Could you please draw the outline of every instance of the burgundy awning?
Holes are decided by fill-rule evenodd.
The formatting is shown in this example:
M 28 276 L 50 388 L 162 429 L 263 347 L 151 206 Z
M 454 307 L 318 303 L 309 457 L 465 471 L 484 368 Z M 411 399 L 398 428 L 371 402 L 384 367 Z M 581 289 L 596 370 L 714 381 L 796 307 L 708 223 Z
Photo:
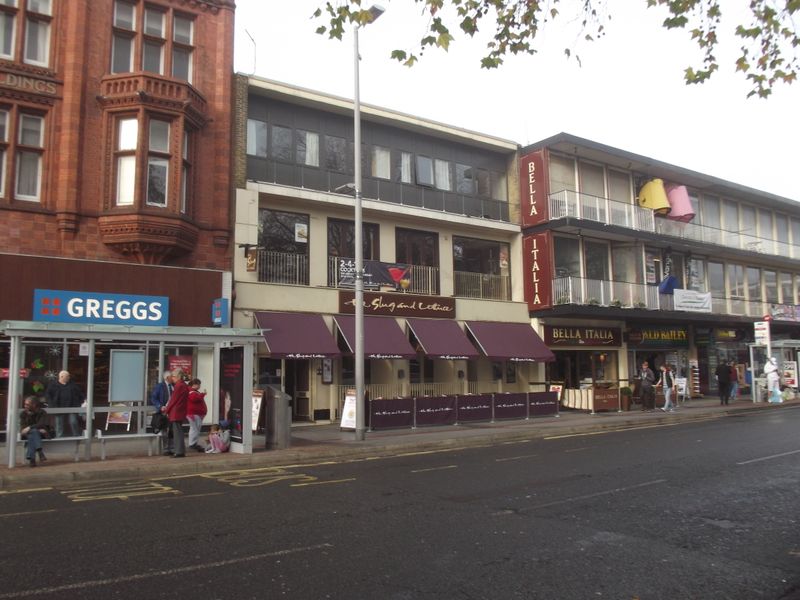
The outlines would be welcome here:
M 364 357 L 372 359 L 407 359 L 416 358 L 417 354 L 408 341 L 404 333 L 393 317 L 364 316 Z M 355 315 L 335 315 L 334 319 L 352 353 L 355 349 Z
M 277 358 L 301 359 L 312 358 L 327 358 L 336 357 L 341 354 L 333 337 L 320 314 L 297 313 L 287 312 L 256 312 L 255 316 L 259 328 L 264 329 L 263 336 L 271 356 Z
M 547 362 L 555 360 L 554 356 L 531 326 L 526 323 L 512 323 L 473 321 L 467 321 L 466 325 L 468 330 L 476 341 L 483 354 L 493 360 L 501 360 L 521 362 Z
M 406 322 L 427 356 L 431 358 L 454 360 L 471 359 L 478 358 L 480 354 L 456 321 L 441 319 L 408 318 Z

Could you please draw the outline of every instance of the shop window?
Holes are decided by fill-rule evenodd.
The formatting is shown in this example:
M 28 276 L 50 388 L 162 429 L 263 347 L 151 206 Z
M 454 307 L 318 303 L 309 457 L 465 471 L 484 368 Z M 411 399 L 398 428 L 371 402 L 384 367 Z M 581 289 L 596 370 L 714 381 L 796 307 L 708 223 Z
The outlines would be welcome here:
M 437 267 L 439 263 L 438 244 L 438 234 L 436 233 L 415 230 L 401 229 L 398 228 L 395 233 L 396 247 L 396 258 L 397 262 L 411 265 Z
M 0 3 L 0 58 L 11 60 L 20 60 L 16 52 L 21 51 L 21 59 L 23 63 L 44 67 L 49 67 L 51 26 L 52 16 L 52 5 L 51 0 L 5 0 Z M 17 41 L 21 36 L 23 43 L 19 49 Z
M 148 6 L 137 12 L 137 3 L 124 0 L 115 0 L 112 31 L 111 73 L 124 73 L 140 70 L 161 75 L 169 75 L 175 78 L 191 82 L 193 75 L 193 42 L 194 24 L 193 20 L 172 10 L 163 10 Z M 141 52 L 136 56 L 137 43 Z

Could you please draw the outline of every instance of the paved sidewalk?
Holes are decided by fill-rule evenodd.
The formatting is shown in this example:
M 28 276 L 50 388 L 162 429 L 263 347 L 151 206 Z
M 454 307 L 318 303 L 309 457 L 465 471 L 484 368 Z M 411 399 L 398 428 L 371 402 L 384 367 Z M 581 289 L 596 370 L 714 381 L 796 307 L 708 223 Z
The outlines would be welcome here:
M 370 456 L 382 456 L 418 451 L 476 446 L 503 442 L 615 429 L 628 426 L 699 420 L 757 411 L 786 409 L 800 406 L 800 399 L 780 404 L 753 403 L 748 400 L 740 400 L 728 406 L 720 406 L 717 398 L 689 400 L 673 413 L 639 411 L 637 405 L 631 412 L 608 412 L 593 414 L 574 411 L 561 412 L 560 416 L 446 426 L 367 432 L 365 441 L 355 441 L 353 431 L 341 431 L 337 424 L 297 426 L 292 427 L 291 447 L 283 450 L 264 450 L 264 435 L 254 436 L 254 453 L 250 455 L 228 453 L 217 455 L 198 453 L 187 448 L 187 457 L 180 459 L 164 456 L 147 457 L 147 443 L 140 440 L 119 440 L 107 445 L 107 460 L 100 461 L 98 444 L 94 444 L 92 461 L 74 462 L 70 448 L 46 449 L 48 460 L 34 469 L 20 463 L 16 468 L 0 467 L 0 489 L 4 490 L 74 484 L 82 482 L 121 479 L 165 477 L 198 473 L 284 466 L 329 460 L 354 460 Z

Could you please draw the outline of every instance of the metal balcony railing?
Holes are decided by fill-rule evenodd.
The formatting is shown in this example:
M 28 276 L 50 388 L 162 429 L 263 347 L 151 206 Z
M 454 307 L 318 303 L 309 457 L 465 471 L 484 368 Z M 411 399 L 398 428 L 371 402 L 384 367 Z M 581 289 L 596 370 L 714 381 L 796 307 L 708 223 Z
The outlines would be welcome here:
M 454 296 L 459 297 L 498 300 L 507 301 L 511 299 L 511 287 L 510 276 L 506 275 L 493 275 L 468 272 L 454 271 Z
M 635 308 L 651 310 L 674 310 L 674 296 L 669 294 L 659 294 L 657 286 L 651 285 L 571 277 L 561 277 L 553 280 L 553 305 L 572 304 L 624 308 Z M 713 314 L 754 317 L 759 319 L 768 314 L 776 320 L 786 320 L 795 321 L 800 320 L 800 306 L 760 301 L 750 301 L 737 296 L 721 297 L 712 295 L 711 309 Z
M 309 261 L 307 255 L 263 250 L 258 250 L 258 256 L 257 269 L 259 282 L 295 285 L 309 285 Z
M 549 200 L 550 220 L 568 217 L 582 219 L 642 231 L 657 233 L 664 236 L 710 244 L 728 248 L 800 259 L 800 245 L 796 245 L 738 232 L 731 232 L 692 223 L 684 223 L 664 218 L 656 218 L 652 210 L 639 207 L 635 205 L 611 200 L 569 190 L 563 190 L 550 195 Z
M 439 268 L 435 267 L 415 265 L 410 265 L 410 277 L 405 284 L 401 281 L 402 285 L 408 285 L 404 288 L 401 286 L 401 291 L 409 293 L 427 295 L 439 295 Z M 348 277 L 344 282 L 342 279 L 340 264 L 343 262 L 354 265 L 355 259 L 351 258 L 335 256 L 328 256 L 328 287 L 337 288 L 353 288 L 352 279 Z M 371 263 L 380 262 L 364 260 L 365 268 Z

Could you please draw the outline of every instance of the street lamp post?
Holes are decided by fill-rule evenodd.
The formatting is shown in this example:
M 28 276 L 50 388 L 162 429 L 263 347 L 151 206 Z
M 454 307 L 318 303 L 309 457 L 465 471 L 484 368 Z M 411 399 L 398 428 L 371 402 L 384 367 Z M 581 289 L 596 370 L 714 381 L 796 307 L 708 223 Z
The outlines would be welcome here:
M 364 272 L 362 207 L 361 190 L 362 186 L 361 155 L 360 93 L 359 80 L 359 54 L 358 35 L 361 25 L 357 24 L 354 28 L 354 181 L 355 277 L 355 337 L 354 362 L 356 393 L 356 416 L 355 441 L 365 440 L 365 407 L 364 403 L 365 393 L 364 370 Z M 368 11 L 371 17 L 367 24 L 377 19 L 385 11 L 380 5 L 373 5 Z

